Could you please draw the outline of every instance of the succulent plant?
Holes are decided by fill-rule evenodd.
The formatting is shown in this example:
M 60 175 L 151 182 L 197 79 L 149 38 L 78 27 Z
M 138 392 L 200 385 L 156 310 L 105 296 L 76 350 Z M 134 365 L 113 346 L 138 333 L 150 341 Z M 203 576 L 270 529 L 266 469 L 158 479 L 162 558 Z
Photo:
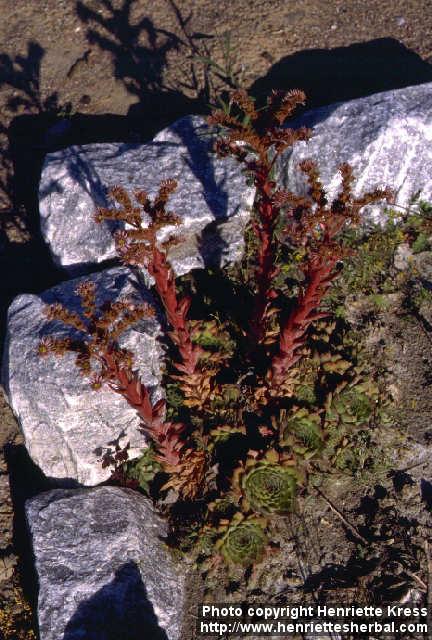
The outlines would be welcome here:
M 286 421 L 283 427 L 282 439 L 282 443 L 286 446 L 296 449 L 298 444 L 310 450 L 317 450 L 322 448 L 323 440 L 321 430 L 321 419 L 319 414 L 316 410 L 312 411 L 304 407 L 295 409 L 293 411 Z
M 332 394 L 331 399 L 327 404 L 326 417 L 326 423 L 336 425 L 363 425 L 367 423 L 372 415 L 373 407 L 373 397 L 367 393 L 364 385 L 359 384 L 352 386 L 346 386 L 340 393 Z M 371 387 L 370 391 L 374 391 Z
M 306 463 L 316 453 L 339 460 L 347 469 L 366 467 L 369 444 L 368 423 L 379 414 L 374 405 L 380 394 L 360 364 L 359 341 L 352 332 L 348 342 L 348 322 L 331 319 L 335 307 L 347 312 L 346 291 L 376 296 L 378 304 L 393 285 L 386 273 L 392 265 L 397 241 L 412 238 L 414 252 L 428 248 L 431 229 L 418 227 L 399 238 L 376 231 L 370 241 L 355 233 L 348 244 L 343 235 L 359 226 L 362 206 L 392 197 L 386 188 L 354 198 L 352 168 L 341 164 L 341 189 L 333 203 L 327 199 L 315 161 L 303 160 L 299 166 L 309 187 L 299 196 L 277 185 L 273 175 L 276 158 L 296 141 L 307 141 L 312 132 L 305 128 L 287 129 L 283 122 L 306 99 L 302 91 L 272 92 L 263 110 L 241 89 L 231 95 L 225 109 L 215 111 L 208 122 L 222 129 L 214 148 L 221 157 L 230 155 L 241 163 L 256 192 L 243 262 L 236 266 L 232 282 L 217 270 L 203 278 L 191 275 L 181 283 L 171 264 L 168 250 L 183 238 L 173 232 L 182 219 L 166 209 L 177 182 L 164 179 L 154 199 L 141 189 L 131 196 L 120 186 L 111 191 L 116 206 L 98 209 L 95 219 L 126 223 L 126 228 L 114 235 L 120 260 L 131 267 L 145 267 L 153 281 L 166 329 L 168 351 L 162 381 L 167 395 L 153 404 L 151 391 L 142 383 L 132 353 L 120 347 L 120 336 L 138 321 L 155 317 L 154 306 L 130 304 L 126 301 L 106 302 L 97 309 L 94 283 L 80 284 L 81 313 L 77 314 L 58 304 L 48 307 L 48 320 L 61 321 L 85 337 L 80 341 L 47 337 L 40 343 L 40 354 L 75 352 L 80 373 L 89 374 L 93 358 L 97 370 L 93 385 L 107 384 L 136 410 L 153 445 L 139 460 L 126 465 L 127 453 L 117 449 L 111 457 L 144 491 L 160 469 L 169 476 L 158 492 L 170 491 L 177 499 L 191 504 L 193 517 L 209 519 L 207 529 L 193 525 L 189 539 L 201 538 L 203 553 L 210 553 L 213 540 L 228 563 L 249 565 L 262 559 L 266 545 L 267 516 L 293 511 L 298 485 L 304 483 Z M 339 278 L 342 258 L 344 278 Z M 224 303 L 218 311 L 215 301 Z
M 241 465 L 235 470 L 232 483 L 233 488 L 241 497 L 243 511 L 251 509 L 257 513 L 266 514 L 277 513 L 281 514 L 293 511 L 297 482 L 301 475 L 298 469 L 284 461 L 281 455 L 270 449 L 265 457 L 259 460 L 253 455 L 249 455 L 246 463 Z
M 192 339 L 194 343 L 198 344 L 207 350 L 211 351 L 215 351 L 223 349 L 227 349 L 232 347 L 232 342 L 229 334 L 225 327 L 213 319 L 211 320 L 191 320 L 192 334 Z
M 367 432 L 372 417 L 376 416 L 376 404 L 380 397 L 378 388 L 372 378 L 364 381 L 358 380 L 349 384 L 343 383 L 334 392 L 329 394 L 326 403 L 326 409 L 324 425 L 326 436 L 325 454 L 329 457 L 333 464 L 339 468 L 355 467 L 355 452 L 358 448 L 356 442 L 358 434 Z M 348 458 L 354 456 L 353 460 L 349 462 Z
M 267 542 L 267 536 L 265 532 L 265 521 L 259 518 L 253 517 L 249 517 L 245 518 L 242 514 L 236 513 L 230 522 L 222 523 L 221 529 L 224 533 L 216 543 L 216 547 L 221 553 L 225 560 L 229 564 L 239 564 L 245 566 L 253 564 L 260 561 L 264 554 Z
M 322 369 L 328 373 L 334 373 L 338 374 L 342 376 L 352 367 L 352 363 L 339 354 L 326 353 L 321 355 L 320 360 Z
M 138 482 L 139 486 L 143 491 L 148 492 L 150 485 L 156 474 L 162 470 L 162 466 L 160 464 L 155 458 L 155 453 L 152 446 L 150 445 L 139 459 L 128 464 L 127 471 L 128 477 Z
M 234 425 L 224 424 L 223 425 L 219 425 L 210 431 L 211 440 L 210 447 L 214 445 L 222 442 L 226 442 L 231 436 L 236 435 L 246 435 L 246 430 L 244 425 L 232 426 Z
M 300 384 L 295 390 L 295 396 L 297 400 L 303 403 L 307 403 L 308 405 L 312 405 L 316 404 L 317 400 L 317 395 L 313 384 Z

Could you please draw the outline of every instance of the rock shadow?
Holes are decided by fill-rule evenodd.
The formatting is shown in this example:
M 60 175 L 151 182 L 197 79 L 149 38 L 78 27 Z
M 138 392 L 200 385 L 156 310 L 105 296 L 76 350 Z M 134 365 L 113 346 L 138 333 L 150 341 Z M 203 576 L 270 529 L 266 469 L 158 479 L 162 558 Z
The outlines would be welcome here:
M 25 502 L 40 493 L 53 489 L 58 486 L 55 482 L 48 479 L 32 460 L 24 444 L 7 444 L 4 449 L 5 458 L 9 476 L 10 491 L 13 507 L 13 542 L 15 551 L 19 557 L 18 567 L 21 583 L 25 594 L 35 611 L 37 606 L 37 598 L 38 584 L 31 541 L 25 513 Z
M 424 83 L 432 82 L 432 65 L 425 61 L 417 54 L 395 39 L 391 38 L 381 38 L 370 41 L 332 49 L 312 49 L 301 51 L 283 58 L 272 66 L 266 75 L 253 83 L 250 88 L 253 95 L 262 97 L 267 95 L 272 89 L 287 90 L 295 88 L 301 89 L 306 93 L 307 101 L 304 109 L 310 109 L 367 96 L 372 94 Z
M 421 482 L 421 493 L 422 499 L 426 506 L 428 510 L 432 512 L 432 483 L 426 479 L 422 479 Z
M 155 640 L 168 640 L 166 633 L 159 625 L 152 605 L 148 598 L 138 567 L 134 562 L 129 561 L 116 570 L 114 579 L 89 599 L 81 603 L 65 628 L 63 640 L 141 640 L 146 637 Z
M 23 291 L 34 292 L 58 282 L 61 277 L 52 263 L 47 249 L 40 234 L 38 211 L 37 187 L 44 150 L 41 145 L 42 133 L 55 119 L 60 109 L 67 110 L 67 105 L 60 105 L 56 91 L 42 100 L 40 89 L 40 72 L 45 50 L 36 42 L 28 42 L 26 54 L 13 57 L 0 53 L 0 88 L 14 90 L 6 105 L 9 113 L 32 112 L 32 126 L 28 126 L 28 116 L 17 116 L 8 123 L 5 116 L 0 117 L 0 133 L 6 141 L 0 159 L 0 267 L 7 278 L 3 278 L 0 288 L 0 343 L 4 337 L 6 310 L 12 298 Z M 15 236 L 21 237 L 17 242 Z

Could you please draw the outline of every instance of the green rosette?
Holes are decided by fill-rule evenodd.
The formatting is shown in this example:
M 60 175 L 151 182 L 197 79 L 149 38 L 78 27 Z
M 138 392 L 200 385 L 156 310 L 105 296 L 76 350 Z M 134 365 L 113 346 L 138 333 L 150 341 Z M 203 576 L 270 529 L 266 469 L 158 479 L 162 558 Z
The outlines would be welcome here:
M 231 524 L 221 542 L 220 550 L 227 562 L 247 566 L 258 562 L 262 559 L 267 543 L 267 537 L 261 524 L 257 521 L 253 519 L 246 519 L 239 523 Z
M 259 464 L 251 469 L 243 479 L 243 489 L 245 497 L 253 510 L 260 513 L 277 513 L 281 514 L 289 512 L 293 509 L 297 483 L 293 470 L 276 464 Z

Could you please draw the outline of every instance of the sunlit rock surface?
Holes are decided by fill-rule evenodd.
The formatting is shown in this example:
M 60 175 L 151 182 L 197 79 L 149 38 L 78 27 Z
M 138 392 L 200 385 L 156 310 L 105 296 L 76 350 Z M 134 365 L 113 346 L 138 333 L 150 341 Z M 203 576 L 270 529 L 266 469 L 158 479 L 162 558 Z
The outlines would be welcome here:
M 206 264 L 220 264 L 239 259 L 243 249 L 243 230 L 253 202 L 254 189 L 247 186 L 239 164 L 233 159 L 218 159 L 212 150 L 213 140 L 210 130 L 201 116 L 189 116 L 179 120 L 159 133 L 153 140 L 145 144 L 114 143 L 74 146 L 47 155 L 42 172 L 39 191 L 42 234 L 56 263 L 74 273 L 83 272 L 116 255 L 112 234 L 112 223 L 97 224 L 93 217 L 96 207 L 112 205 L 107 193 L 111 187 L 119 185 L 131 191 L 143 188 L 152 198 L 156 195 L 161 181 L 170 178 L 178 181 L 177 191 L 170 197 L 168 209 L 175 212 L 183 221 L 177 232 L 183 241 L 170 254 L 171 263 L 178 276 Z
M 355 179 L 354 194 L 359 195 L 378 187 L 391 187 L 396 195 L 396 204 L 408 208 L 412 196 L 421 190 L 420 199 L 432 200 L 432 83 L 397 89 L 342 103 L 333 104 L 307 112 L 289 123 L 291 127 L 306 126 L 313 128 L 313 135 L 310 141 L 296 143 L 292 149 L 284 155 L 278 166 L 278 172 L 284 183 L 294 193 L 303 194 L 307 189 L 303 174 L 298 169 L 299 162 L 305 158 L 314 159 L 318 164 L 322 181 L 332 199 L 340 190 L 340 175 L 337 168 L 346 161 L 353 167 Z M 364 209 L 364 214 L 376 221 L 384 220 L 384 206 L 372 205 Z M 397 211 L 405 211 L 397 207 Z

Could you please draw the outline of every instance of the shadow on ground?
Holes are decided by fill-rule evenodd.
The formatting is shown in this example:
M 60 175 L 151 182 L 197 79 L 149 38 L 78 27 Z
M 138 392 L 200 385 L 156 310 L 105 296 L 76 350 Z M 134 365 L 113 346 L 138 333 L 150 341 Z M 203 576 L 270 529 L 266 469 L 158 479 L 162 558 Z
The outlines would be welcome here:
M 361 498 L 354 511 L 357 520 L 364 523 L 353 530 L 344 525 L 346 539 L 357 546 L 345 564 L 335 563 L 325 565 L 317 572 L 309 574 L 305 582 L 305 591 L 316 594 L 320 598 L 341 598 L 340 594 L 345 594 L 352 602 L 389 603 L 401 602 L 405 598 L 413 597 L 413 591 L 420 586 L 416 577 L 420 571 L 423 551 L 420 545 L 418 536 L 421 526 L 417 518 L 402 516 L 398 509 L 398 504 L 404 484 L 408 484 L 421 495 L 421 499 L 427 506 L 427 499 L 424 495 L 424 479 L 417 484 L 408 473 L 397 472 L 393 479 L 394 491 L 388 491 L 383 485 L 374 485 L 373 492 Z
M 313 108 L 358 98 L 376 93 L 424 83 L 432 82 L 432 65 L 424 61 L 415 53 L 393 38 L 384 38 L 328 50 L 320 49 L 306 50 L 283 58 L 272 66 L 267 75 L 253 83 L 251 90 L 254 95 L 266 95 L 273 89 L 288 90 L 294 88 L 299 88 L 305 91 L 307 98 L 307 108 Z

